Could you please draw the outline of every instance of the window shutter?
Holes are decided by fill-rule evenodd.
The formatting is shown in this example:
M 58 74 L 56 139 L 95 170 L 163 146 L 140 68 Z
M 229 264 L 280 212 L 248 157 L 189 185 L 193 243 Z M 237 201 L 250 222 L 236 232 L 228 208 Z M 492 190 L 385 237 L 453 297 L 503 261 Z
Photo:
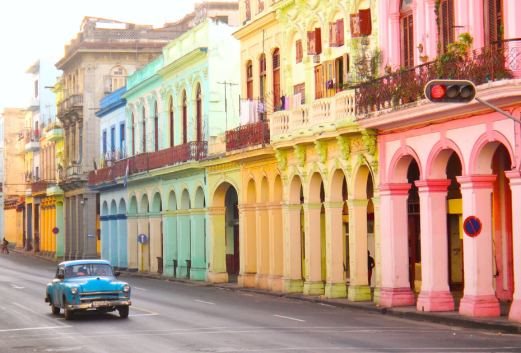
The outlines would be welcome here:
M 360 18 L 358 14 L 351 14 L 350 17 L 350 21 L 351 37 L 354 38 L 356 37 L 360 37 Z
M 315 39 L 314 37 L 315 43 L 315 54 L 319 54 L 322 53 L 322 47 L 321 32 L 321 28 L 315 28 Z
M 408 17 L 409 26 L 408 41 L 408 45 L 409 53 L 408 51 L 409 63 L 409 67 L 413 67 L 414 65 L 414 47 L 413 28 L 413 16 L 411 15 L 409 16 Z
M 307 34 L 307 53 L 308 55 L 312 55 L 316 54 L 315 47 L 315 32 L 313 31 L 308 31 Z
M 329 25 L 329 39 L 330 47 L 332 47 L 336 46 L 334 35 L 333 25 L 335 24 L 330 22 Z
M 359 12 L 360 32 L 361 35 L 371 35 L 372 33 L 371 9 L 360 9 Z
M 445 53 L 447 49 L 448 41 L 448 2 L 445 0 L 440 4 L 441 10 L 441 22 L 440 26 L 441 31 L 440 36 L 441 49 L 442 53 Z
M 455 41 L 454 34 L 454 0 L 448 0 L 448 36 L 449 44 L 454 42 Z
M 300 86 L 301 100 L 301 104 L 305 104 L 305 83 L 302 83 Z
M 348 83 L 347 80 L 350 66 L 349 59 L 349 55 L 348 53 L 344 53 L 343 56 L 343 76 L 344 74 L 343 81 L 344 83 Z
M 344 21 L 345 20 L 341 19 L 337 21 L 337 46 L 341 46 L 344 45 Z

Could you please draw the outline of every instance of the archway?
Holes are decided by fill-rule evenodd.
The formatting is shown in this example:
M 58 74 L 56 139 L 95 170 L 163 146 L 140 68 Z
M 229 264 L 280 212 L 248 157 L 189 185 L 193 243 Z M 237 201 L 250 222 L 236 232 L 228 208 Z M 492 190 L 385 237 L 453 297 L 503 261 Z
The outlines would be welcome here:
M 162 221 L 162 201 L 160 192 L 156 190 L 153 196 L 151 205 L 149 218 L 150 228 L 150 246 L 151 266 L 150 271 L 153 272 L 163 273 L 164 267 L 164 263 L 163 259 L 164 249 L 163 228 Z
M 103 201 L 101 208 L 100 225 L 100 242 L 101 258 L 108 260 L 110 259 L 110 235 L 109 212 L 109 206 L 107 201 Z
M 118 244 L 119 270 L 127 270 L 128 266 L 128 260 L 127 249 L 128 245 L 127 224 L 127 220 L 126 203 L 125 198 L 122 197 L 119 203 L 117 219 L 118 225 Z
M 178 277 L 191 278 L 192 244 L 192 236 L 190 220 L 190 214 L 191 204 L 189 191 L 185 188 L 181 194 L 181 200 L 180 209 L 178 212 L 178 219 L 177 223 L 178 227 L 178 264 L 177 275 Z
M 150 235 L 149 208 L 149 204 L 148 195 L 143 191 L 140 202 L 139 207 L 138 230 L 138 238 L 145 238 L 140 236 L 142 235 L 146 236 L 147 240 L 145 243 L 140 242 L 138 249 L 138 253 L 139 267 L 141 272 L 150 272 Z
M 130 193 L 130 199 L 128 208 L 127 219 L 128 248 L 128 270 L 133 272 L 137 272 L 140 267 L 140 263 L 138 259 L 138 248 L 140 247 L 138 241 L 138 236 L 139 232 L 138 227 L 138 204 L 136 195 L 134 193 Z
M 282 291 L 283 260 L 284 256 L 283 245 L 284 247 L 283 238 L 283 211 L 282 207 L 283 195 L 283 187 L 281 175 L 276 175 L 273 186 L 273 203 L 270 204 L 269 209 L 269 217 L 270 221 L 269 226 L 269 241 L 270 267 L 268 281 L 268 289 L 274 291 Z
M 256 184 L 254 179 L 250 178 L 246 184 L 246 199 L 243 199 L 243 203 L 240 209 L 242 214 L 241 216 L 244 221 L 239 233 L 241 249 L 240 253 L 241 257 L 241 263 L 238 280 L 238 285 L 241 287 L 255 287 L 257 279 L 257 266 L 258 262 L 257 255 L 257 219 L 256 214 L 257 192 Z
M 191 278 L 197 280 L 204 280 L 206 275 L 207 254 L 206 253 L 207 246 L 206 227 L 207 218 L 205 209 L 206 205 L 205 196 L 203 187 L 199 185 L 196 189 L 193 205 L 193 209 L 191 209 L 190 214 L 192 237 L 191 242 L 192 246 L 191 253 Z
M 171 187 L 167 194 L 166 202 L 165 204 L 166 212 L 163 212 L 162 218 L 163 222 L 163 266 L 164 270 L 163 275 L 168 276 L 177 277 L 178 275 L 177 271 L 178 265 L 178 232 L 177 226 L 178 222 L 177 215 L 177 199 L 175 190 Z
M 267 176 L 263 176 L 261 180 L 260 187 L 259 201 L 256 205 L 256 237 L 257 259 L 257 263 L 255 283 L 256 288 L 264 289 L 268 289 L 268 282 L 270 258 L 270 251 L 269 247 L 270 239 L 270 220 L 268 206 L 270 195 L 270 189 Z
M 117 208 L 116 201 L 112 200 L 110 205 L 109 226 L 110 231 L 109 246 L 109 255 L 108 259 L 113 267 L 119 268 L 119 262 L 118 255 L 119 251 L 118 246 L 118 235 L 117 212 Z

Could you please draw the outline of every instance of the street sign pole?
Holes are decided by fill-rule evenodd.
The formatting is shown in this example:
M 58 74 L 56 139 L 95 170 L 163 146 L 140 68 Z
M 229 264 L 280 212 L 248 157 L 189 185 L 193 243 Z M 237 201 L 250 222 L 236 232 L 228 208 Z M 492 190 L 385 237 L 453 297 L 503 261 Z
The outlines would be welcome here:
M 521 124 L 521 120 L 518 119 L 507 113 L 495 106 L 477 97 L 475 97 L 475 100 L 482 104 L 483 104 L 499 113 Z

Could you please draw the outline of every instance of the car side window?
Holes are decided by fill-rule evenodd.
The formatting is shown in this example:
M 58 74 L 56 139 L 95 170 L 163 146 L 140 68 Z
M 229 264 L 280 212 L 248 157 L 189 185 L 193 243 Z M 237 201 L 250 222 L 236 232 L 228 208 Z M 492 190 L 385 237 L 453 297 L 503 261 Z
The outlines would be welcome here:
M 64 268 L 62 267 L 58 267 L 57 270 L 56 274 L 56 278 L 58 278 L 59 275 L 62 275 L 63 277 L 64 273 Z

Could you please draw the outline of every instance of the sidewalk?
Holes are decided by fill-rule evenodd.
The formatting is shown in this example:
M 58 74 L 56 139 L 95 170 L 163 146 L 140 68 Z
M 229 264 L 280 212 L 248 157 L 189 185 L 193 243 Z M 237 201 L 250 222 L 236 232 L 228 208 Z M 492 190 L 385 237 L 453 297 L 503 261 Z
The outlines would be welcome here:
M 237 283 L 224 283 L 212 284 L 202 281 L 197 281 L 188 279 L 167 277 L 157 274 L 145 274 L 134 272 L 122 271 L 122 274 L 132 277 L 137 277 L 183 283 L 194 285 L 227 289 L 242 292 L 279 297 L 342 308 L 342 309 L 363 311 L 375 314 L 386 315 L 419 321 L 426 321 L 446 325 L 485 330 L 501 333 L 521 334 L 521 324 L 508 321 L 508 309 L 511 303 L 501 303 L 501 317 L 476 318 L 472 318 L 461 316 L 457 311 L 447 312 L 426 312 L 418 311 L 415 306 L 386 308 L 376 306 L 372 301 L 362 302 L 352 302 L 347 300 L 347 298 L 333 299 L 328 299 L 321 296 L 309 296 L 301 294 L 285 294 L 281 292 L 274 292 L 252 288 L 238 287 Z M 11 251 L 57 263 L 62 261 L 29 252 L 22 251 L 18 249 L 8 249 Z M 457 307 L 459 303 L 459 298 L 455 298 Z
M 498 317 L 478 318 L 472 318 L 461 316 L 457 311 L 447 312 L 426 312 L 418 311 L 415 306 L 386 308 L 380 307 L 369 301 L 365 302 L 352 302 L 347 300 L 347 298 L 333 299 L 328 299 L 321 296 L 311 296 L 300 294 L 285 294 L 281 292 L 274 292 L 252 288 L 238 287 L 237 283 L 224 283 L 212 284 L 201 281 L 197 281 L 186 279 L 167 277 L 161 275 L 149 274 L 142 274 L 134 272 L 122 271 L 124 275 L 130 276 L 184 283 L 195 285 L 227 289 L 242 292 L 279 297 L 337 307 L 342 309 L 363 311 L 376 314 L 386 315 L 419 321 L 426 321 L 440 324 L 460 327 L 493 331 L 500 333 L 521 334 L 521 324 L 508 321 L 508 310 L 501 310 L 502 316 Z

